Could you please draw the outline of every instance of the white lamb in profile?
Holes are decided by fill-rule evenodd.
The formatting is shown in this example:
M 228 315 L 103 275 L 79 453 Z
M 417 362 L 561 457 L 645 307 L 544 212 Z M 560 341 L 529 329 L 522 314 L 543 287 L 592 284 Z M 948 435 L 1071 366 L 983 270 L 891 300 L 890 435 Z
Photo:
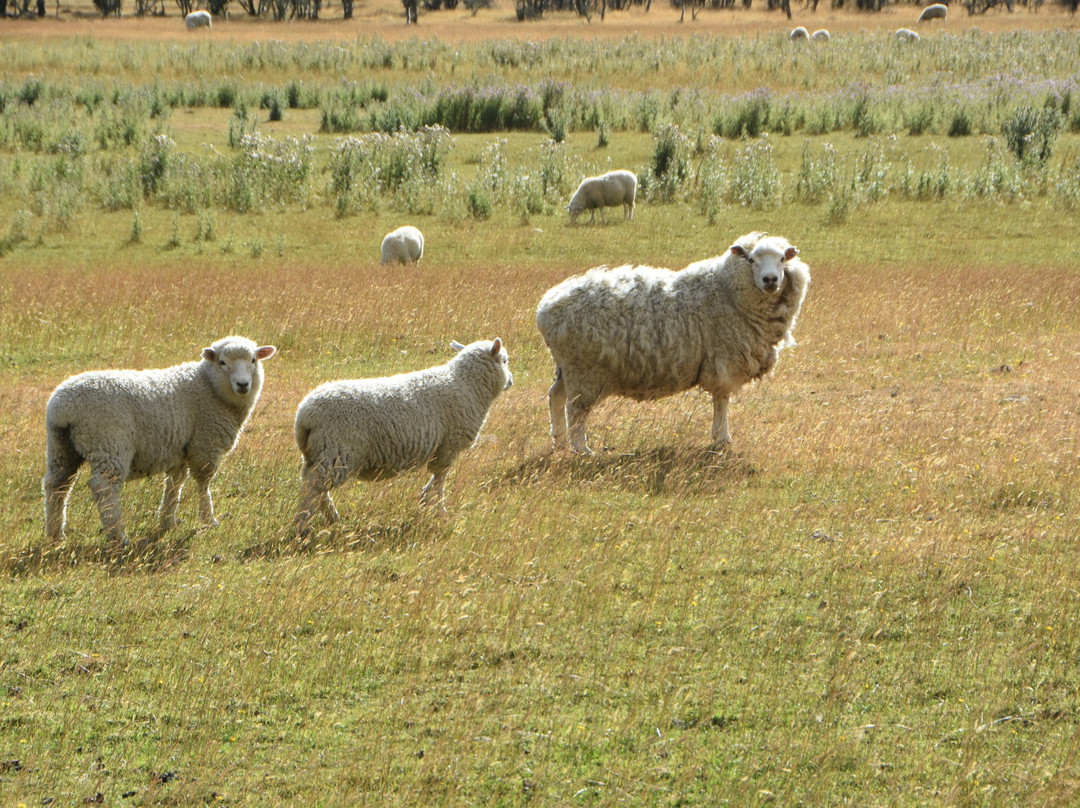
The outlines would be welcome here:
M 432 476 L 421 495 L 421 502 L 442 510 L 446 475 L 459 454 L 474 443 L 496 398 L 514 382 L 501 339 L 464 344 L 451 343 L 458 352 L 448 363 L 419 371 L 383 378 L 344 380 L 325 383 L 311 391 L 298 406 L 294 427 L 295 440 L 303 458 L 300 501 L 294 527 L 295 535 L 305 536 L 317 510 L 330 522 L 337 522 L 338 514 L 329 492 L 350 479 L 380 480 L 426 464 Z
M 243 427 L 260 394 L 263 382 L 262 362 L 276 354 L 274 346 L 258 346 L 249 339 L 234 336 L 221 339 L 202 351 L 201 360 L 158 370 L 109 370 L 85 372 L 65 380 L 51 395 L 46 408 L 47 470 L 44 479 L 46 537 L 59 542 L 64 536 L 66 503 L 79 468 L 85 462 L 91 467 L 90 485 L 107 538 L 115 542 L 127 542 L 119 504 L 125 480 L 165 474 L 165 488 L 160 511 L 160 533 L 173 527 L 182 488 L 189 472 L 198 486 L 200 519 L 206 525 L 216 525 L 209 485 L 224 457 L 234 448 Z
M 737 239 L 725 255 L 699 261 L 679 271 L 642 266 L 598 267 L 549 289 L 538 304 L 537 325 L 555 361 L 555 381 L 549 391 L 551 433 L 556 447 L 567 445 L 577 453 L 589 453 L 584 425 L 594 405 L 615 394 L 638 400 L 657 399 L 698 386 L 712 394 L 714 406 L 712 437 L 715 444 L 729 444 L 728 407 L 729 397 L 747 383 L 771 371 L 782 348 L 794 344 L 792 333 L 810 281 L 809 267 L 797 258 L 798 250 L 782 238 L 752 232 Z

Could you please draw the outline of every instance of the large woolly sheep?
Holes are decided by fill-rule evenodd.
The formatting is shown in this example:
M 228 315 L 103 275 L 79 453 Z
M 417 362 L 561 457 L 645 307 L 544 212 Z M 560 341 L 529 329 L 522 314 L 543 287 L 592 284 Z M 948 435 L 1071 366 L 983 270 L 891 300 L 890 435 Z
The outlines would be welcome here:
M 303 456 L 300 501 L 294 527 L 296 535 L 306 535 L 317 509 L 332 523 L 340 517 L 328 493 L 351 478 L 367 480 L 385 479 L 426 464 L 432 477 L 422 491 L 421 503 L 443 509 L 445 477 L 458 455 L 475 441 L 495 399 L 514 382 L 501 339 L 478 341 L 467 346 L 451 343 L 458 352 L 448 363 L 425 370 L 383 378 L 334 381 L 321 385 L 309 393 L 298 406 L 294 428 L 295 440 Z
M 606 223 L 605 208 L 622 205 L 624 209 L 624 217 L 627 221 L 633 219 L 637 186 L 637 176 L 629 170 L 614 170 L 601 175 L 584 179 L 577 188 L 567 207 L 572 225 L 583 211 L 590 211 L 590 223 L 594 223 L 596 209 L 601 212 L 602 221 Z
M 224 457 L 232 450 L 263 386 L 262 362 L 276 354 L 274 346 L 260 346 L 245 337 L 231 336 L 220 340 L 202 351 L 201 360 L 163 369 L 138 371 L 122 370 L 91 371 L 68 378 L 51 395 L 46 408 L 47 470 L 44 479 L 46 537 L 57 541 L 64 538 L 66 503 L 78 469 L 85 462 L 91 466 L 90 485 L 106 536 L 112 541 L 127 542 L 119 502 L 125 480 L 165 474 L 165 487 L 160 512 L 160 532 L 173 528 L 182 487 L 190 471 L 198 487 L 200 519 L 204 525 L 216 525 L 209 485 Z
M 896 30 L 894 35 L 898 40 L 911 42 L 918 41 L 921 39 L 920 35 L 916 32 L 907 28 L 900 28 Z
M 640 400 L 657 399 L 698 386 L 712 394 L 714 407 L 712 438 L 716 444 L 729 444 L 728 398 L 746 383 L 770 372 L 782 347 L 793 345 L 792 332 L 810 280 L 809 267 L 796 257 L 799 251 L 782 238 L 752 232 L 738 239 L 726 254 L 694 263 L 680 271 L 640 266 L 598 267 L 549 289 L 538 304 L 537 325 L 555 361 L 555 381 L 549 391 L 551 432 L 556 448 L 568 444 L 574 452 L 589 453 L 584 426 L 591 409 L 603 399 L 614 394 Z
M 810 37 L 808 30 L 802 26 L 798 26 L 791 30 L 789 34 L 789 39 L 794 42 L 803 41 L 808 41 Z
M 384 236 L 381 246 L 381 263 L 393 262 L 406 263 L 418 263 L 423 256 L 424 246 L 424 237 L 421 231 L 413 226 L 402 226 Z
M 210 12 L 203 10 L 198 10 L 190 13 L 185 16 L 185 24 L 188 29 L 195 29 L 203 27 L 212 28 L 212 18 Z
M 831 38 L 829 31 L 825 29 L 818 29 L 811 34 L 810 38 L 815 41 L 829 41 Z
M 938 19 L 945 21 L 947 20 L 948 7 L 944 4 L 940 3 L 935 3 L 924 8 L 917 19 L 917 23 Z

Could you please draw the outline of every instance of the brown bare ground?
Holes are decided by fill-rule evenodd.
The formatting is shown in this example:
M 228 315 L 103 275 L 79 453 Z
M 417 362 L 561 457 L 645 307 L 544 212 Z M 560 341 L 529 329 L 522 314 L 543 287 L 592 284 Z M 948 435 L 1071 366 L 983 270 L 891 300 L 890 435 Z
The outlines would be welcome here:
M 695 21 L 679 22 L 679 12 L 663 0 L 659 0 L 648 13 L 641 9 L 609 13 L 603 22 L 595 17 L 591 23 L 570 12 L 551 12 L 542 21 L 517 22 L 512 0 L 494 0 L 496 7 L 481 10 L 475 16 L 461 7 L 454 11 L 422 12 L 419 26 L 405 26 L 399 0 L 359 0 L 352 21 L 341 20 L 341 5 L 336 2 L 323 6 L 323 20 L 279 22 L 245 17 L 237 8 L 230 21 L 215 20 L 213 29 L 185 30 L 178 7 L 170 6 L 166 17 L 102 19 L 90 3 L 62 4 L 58 14 L 54 5 L 43 19 L 0 21 L 0 40 L 87 36 L 102 40 L 174 39 L 186 42 L 204 38 L 239 42 L 272 40 L 293 41 L 338 40 L 376 36 L 391 42 L 415 37 L 465 42 L 492 39 L 543 39 L 559 37 L 620 38 L 635 34 L 647 37 L 678 37 L 706 34 L 729 36 L 759 36 L 787 30 L 797 25 L 839 33 L 914 27 L 919 8 L 904 3 L 874 14 L 831 9 L 823 2 L 816 13 L 794 4 L 792 21 L 779 13 L 756 9 L 704 10 Z M 972 17 L 955 5 L 946 23 L 927 23 L 918 27 L 925 37 L 942 32 L 959 33 L 973 28 L 988 32 L 1020 30 L 1080 30 L 1080 19 L 1059 7 L 1044 7 L 1036 13 L 1022 8 L 1011 14 L 1001 9 Z

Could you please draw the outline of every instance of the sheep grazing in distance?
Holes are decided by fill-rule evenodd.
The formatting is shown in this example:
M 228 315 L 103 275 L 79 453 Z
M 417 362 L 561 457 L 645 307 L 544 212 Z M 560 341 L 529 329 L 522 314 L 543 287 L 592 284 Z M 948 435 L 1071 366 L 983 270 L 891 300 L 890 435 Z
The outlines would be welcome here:
M 402 263 L 418 263 L 424 253 L 424 237 L 421 231 L 413 226 L 402 226 L 384 236 L 381 246 L 381 263 L 395 262 Z
M 58 541 L 64 538 L 67 499 L 79 467 L 85 462 L 91 466 L 90 485 L 107 538 L 112 541 L 126 543 L 120 504 L 121 489 L 126 480 L 165 474 L 165 487 L 160 512 L 160 532 L 173 528 L 182 487 L 190 471 L 198 487 L 200 520 L 206 525 L 216 525 L 209 485 L 224 457 L 232 450 L 264 384 L 261 362 L 276 354 L 274 346 L 260 346 L 246 338 L 234 336 L 219 340 L 202 351 L 201 360 L 163 369 L 138 371 L 122 370 L 91 371 L 74 376 L 61 383 L 49 398 L 46 409 L 47 469 L 44 481 L 46 537 Z
M 212 28 L 212 18 L 210 12 L 203 10 L 198 10 L 190 13 L 185 16 L 185 24 L 188 29 L 194 29 L 203 27 Z
M 831 38 L 829 31 L 825 29 L 819 29 L 814 31 L 810 38 L 815 41 L 829 41 Z
M 501 339 L 478 341 L 467 346 L 451 343 L 458 352 L 448 363 L 425 370 L 383 378 L 334 381 L 315 388 L 299 403 L 293 432 L 303 458 L 299 507 L 294 526 L 296 536 L 306 536 L 317 509 L 332 523 L 340 518 L 328 492 L 352 478 L 377 481 L 426 464 L 432 476 L 422 492 L 421 503 L 444 510 L 444 484 L 448 472 L 458 455 L 474 443 L 496 398 L 514 382 Z
M 607 396 L 618 395 L 638 400 L 657 399 L 698 386 L 712 394 L 714 407 L 712 438 L 715 444 L 729 444 L 728 398 L 748 382 L 769 373 L 783 347 L 794 345 L 792 333 L 810 281 L 809 267 L 796 257 L 799 251 L 782 238 L 752 232 L 737 239 L 726 254 L 694 263 L 679 271 L 642 266 L 598 267 L 549 289 L 538 304 L 537 325 L 555 361 L 555 381 L 549 391 L 551 433 L 556 447 L 567 446 L 577 453 L 589 453 L 585 430 L 586 419 L 594 406 Z
M 943 21 L 947 21 L 948 8 L 945 4 L 939 3 L 935 3 L 924 8 L 917 19 L 917 23 L 939 19 Z
M 810 36 L 808 31 L 804 26 L 799 26 L 793 29 L 792 29 L 789 35 L 789 39 L 794 42 L 803 41 L 808 41 Z
M 916 32 L 907 28 L 900 28 L 896 30 L 894 35 L 898 40 L 911 42 L 918 41 L 921 39 L 920 35 Z
M 622 205 L 624 209 L 624 218 L 629 221 L 633 219 L 637 186 L 637 176 L 629 170 L 614 170 L 601 175 L 584 179 L 577 188 L 567 207 L 571 224 L 575 223 L 578 216 L 586 210 L 591 212 L 589 223 L 595 222 L 595 211 L 600 209 L 602 220 L 606 225 L 605 208 Z

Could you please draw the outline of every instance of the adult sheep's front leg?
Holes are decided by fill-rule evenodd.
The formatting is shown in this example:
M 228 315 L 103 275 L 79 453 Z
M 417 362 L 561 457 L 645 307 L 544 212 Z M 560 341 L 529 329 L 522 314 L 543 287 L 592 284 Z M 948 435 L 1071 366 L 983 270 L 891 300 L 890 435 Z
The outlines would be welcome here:
M 445 494 L 445 482 L 450 466 L 436 465 L 434 461 L 428 464 L 428 470 L 432 473 L 432 477 L 422 490 L 420 500 L 422 506 L 429 507 L 442 514 L 446 513 L 444 500 Z
M 712 440 L 714 445 L 721 446 L 730 445 L 732 441 L 729 429 L 728 414 L 729 395 L 713 392 L 714 415 L 712 429 Z

